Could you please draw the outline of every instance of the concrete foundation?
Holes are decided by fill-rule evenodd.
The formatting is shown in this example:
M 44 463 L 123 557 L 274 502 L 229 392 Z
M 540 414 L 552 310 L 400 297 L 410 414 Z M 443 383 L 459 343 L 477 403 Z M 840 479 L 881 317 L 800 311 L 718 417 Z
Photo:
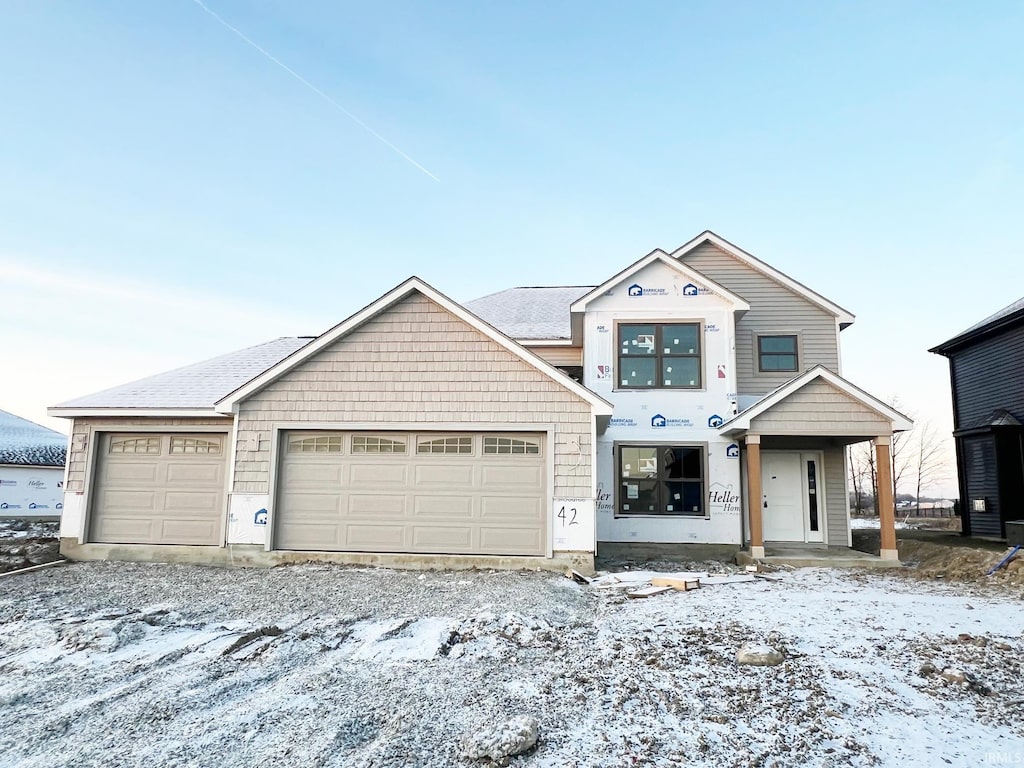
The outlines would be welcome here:
M 896 559 L 884 558 L 844 547 L 802 546 L 798 545 L 784 546 L 765 546 L 765 556 L 756 557 L 749 551 L 740 551 L 736 556 L 736 562 L 741 565 L 760 563 L 793 567 L 867 568 L 886 568 L 901 567 L 901 563 Z
M 229 544 L 223 547 L 126 544 L 80 544 L 76 538 L 61 538 L 60 553 L 70 560 L 88 561 L 105 560 L 139 562 L 156 562 L 223 567 L 272 567 L 290 564 L 315 563 L 330 563 L 417 570 L 464 570 L 475 569 L 512 570 L 547 570 L 559 572 L 572 568 L 586 575 L 594 574 L 594 555 L 587 552 L 556 552 L 553 558 L 516 556 L 432 555 L 400 553 L 356 553 L 266 550 L 260 545 Z
M 707 560 L 733 561 L 740 550 L 740 545 L 714 544 L 674 543 L 609 542 L 598 542 L 597 560 L 614 562 L 627 560 L 636 562 L 653 561 L 683 562 Z

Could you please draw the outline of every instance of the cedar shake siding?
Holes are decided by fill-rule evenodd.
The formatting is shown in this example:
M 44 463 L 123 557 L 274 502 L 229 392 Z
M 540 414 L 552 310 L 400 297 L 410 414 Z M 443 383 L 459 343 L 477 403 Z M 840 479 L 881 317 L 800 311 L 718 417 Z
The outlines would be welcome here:
M 588 497 L 593 494 L 590 462 L 592 413 L 590 404 L 419 293 L 403 299 L 244 400 L 239 406 L 234 493 L 268 493 L 273 429 L 276 424 L 305 422 L 345 429 L 347 424 L 372 423 L 385 430 L 391 425 L 423 424 L 425 430 L 436 424 L 471 426 L 490 423 L 500 426 L 555 424 L 554 467 L 554 496 Z
M 838 425 L 842 425 L 842 433 L 870 437 L 889 434 L 892 429 L 891 423 L 875 411 L 850 397 L 825 381 L 816 379 L 802 387 L 782 401 L 751 420 L 749 432 L 773 435 L 816 435 L 827 436 L 835 433 Z
M 704 243 L 683 256 L 681 261 L 745 300 L 751 307 L 736 323 L 736 366 L 738 394 L 762 396 L 783 385 L 794 376 L 795 372 L 758 373 L 756 354 L 756 334 L 774 333 L 798 335 L 800 356 L 797 374 L 820 364 L 838 374 L 839 364 L 837 321 L 835 316 L 710 243 Z

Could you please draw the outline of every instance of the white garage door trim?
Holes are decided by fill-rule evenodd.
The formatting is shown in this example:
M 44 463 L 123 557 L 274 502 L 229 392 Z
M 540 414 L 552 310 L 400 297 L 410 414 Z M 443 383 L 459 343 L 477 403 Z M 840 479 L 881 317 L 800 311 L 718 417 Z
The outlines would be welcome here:
M 100 449 L 104 436 L 112 434 L 140 433 L 170 435 L 177 434 L 214 434 L 224 437 L 227 466 L 222 507 L 220 513 L 218 546 L 226 546 L 228 510 L 236 448 L 234 438 L 234 426 L 229 424 L 179 425 L 112 425 L 108 423 L 94 427 L 89 424 L 85 437 L 86 464 L 81 495 L 83 502 L 78 524 L 77 538 L 79 544 L 88 544 L 93 518 L 98 464 L 102 457 Z M 67 477 L 65 477 L 65 488 L 67 488 Z M 71 440 L 75 439 L 74 431 Z
M 269 487 L 268 533 L 264 549 L 269 552 L 275 550 L 276 528 L 275 512 L 279 496 L 279 484 L 285 432 L 301 431 L 362 432 L 455 433 L 479 434 L 521 433 L 541 433 L 544 437 L 544 446 L 545 483 L 542 501 L 544 513 L 544 557 L 553 557 L 553 538 L 551 529 L 552 501 L 555 477 L 556 425 L 549 423 L 519 423 L 515 424 L 473 423 L 436 423 L 414 422 L 390 423 L 366 422 L 339 423 L 321 422 L 279 422 L 272 427 Z

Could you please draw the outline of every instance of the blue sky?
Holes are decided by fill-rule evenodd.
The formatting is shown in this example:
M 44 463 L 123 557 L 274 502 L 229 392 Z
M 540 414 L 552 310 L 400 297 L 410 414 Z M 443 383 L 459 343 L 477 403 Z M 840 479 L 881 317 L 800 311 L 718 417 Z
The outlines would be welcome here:
M 47 424 L 47 404 L 280 335 L 319 333 L 414 273 L 459 301 L 514 285 L 598 283 L 656 247 L 670 250 L 709 228 L 858 314 L 858 322 L 843 334 L 845 376 L 948 429 L 950 425 L 946 363 L 924 350 L 1024 295 L 1024 51 L 1024 6 L 1019 3 L 538 3 L 295 3 L 278 0 L 208 0 L 207 6 L 335 100 L 439 179 L 433 179 L 213 19 L 191 0 L 75 2 L 8 0 L 0 30 L 3 118 L 0 122 L 0 272 L 7 287 L 0 322 L 7 371 L 1 407 Z

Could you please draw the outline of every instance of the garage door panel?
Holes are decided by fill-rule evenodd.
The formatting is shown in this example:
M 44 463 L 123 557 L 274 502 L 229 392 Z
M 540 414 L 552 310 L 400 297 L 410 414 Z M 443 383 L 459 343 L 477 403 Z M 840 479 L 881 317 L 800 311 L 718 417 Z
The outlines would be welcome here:
M 540 448 L 536 454 L 496 453 L 481 434 L 428 432 L 428 427 L 422 432 L 395 432 L 321 433 L 297 431 L 285 434 L 274 517 L 274 546 L 290 549 L 366 552 L 409 552 L 447 554 L 543 555 L 545 550 L 547 474 L 543 435 L 510 433 L 509 437 L 526 439 Z M 338 450 L 294 453 L 287 446 L 328 437 L 335 440 Z M 432 453 L 419 454 L 412 447 L 431 444 Z M 410 446 L 410 452 L 388 452 L 395 445 Z
M 220 494 L 213 492 L 192 492 L 168 491 L 164 496 L 164 503 L 163 508 L 166 513 L 173 513 L 179 516 L 190 517 L 203 517 L 210 518 L 215 515 L 219 516 L 220 502 Z
M 405 549 L 405 535 L 406 527 L 402 525 L 351 524 L 346 526 L 347 530 L 346 536 L 348 547 L 354 550 L 377 551 L 401 551 Z
M 177 519 L 165 521 L 162 525 L 161 540 L 172 540 L 180 544 L 204 544 L 217 535 L 217 526 L 213 521 L 200 519 L 194 520 Z
M 440 520 L 449 520 L 453 518 L 472 518 L 474 514 L 474 499 L 470 496 L 415 496 L 413 514 L 418 519 L 432 518 Z
M 544 486 L 544 469 L 536 464 L 532 465 L 522 465 L 511 464 L 503 466 L 483 465 L 482 470 L 482 483 L 484 488 L 509 487 L 521 490 L 527 488 L 541 491 Z M 515 462 L 518 457 L 512 457 L 509 462 Z
M 92 496 L 89 508 L 89 541 L 99 543 L 200 545 L 220 545 L 222 538 L 224 501 L 227 460 L 221 449 L 225 436 L 214 433 L 195 435 L 187 434 L 125 433 L 121 434 L 101 434 L 99 439 Z
M 147 483 L 156 483 L 159 479 L 161 467 L 157 461 L 133 461 L 134 456 L 127 459 L 117 456 L 117 462 L 108 465 L 104 474 L 104 479 L 108 487 L 115 484 L 124 485 Z
M 462 489 L 471 490 L 474 486 L 475 468 L 471 460 L 465 457 L 456 457 L 462 463 L 455 465 L 447 465 L 436 463 L 422 464 L 415 467 L 415 475 L 414 484 L 417 488 L 424 487 L 442 487 L 446 489 Z
M 167 483 L 191 486 L 199 485 L 220 488 L 223 483 L 223 464 L 202 463 L 196 462 L 195 463 L 173 462 L 167 465 Z
M 283 549 L 308 550 L 332 550 L 342 548 L 344 542 L 338 535 L 344 531 L 338 525 L 329 523 L 322 524 L 312 523 L 296 523 L 283 528 L 278 535 L 277 545 Z
M 496 554 L 500 553 L 517 554 L 534 554 L 543 547 L 543 536 L 541 530 L 533 528 L 511 528 L 485 527 L 480 529 L 480 551 Z
M 419 551 L 443 552 L 456 554 L 473 552 L 473 528 L 466 526 L 436 526 L 412 526 L 413 548 Z
M 546 516 L 546 509 L 541 499 L 534 497 L 485 497 L 480 498 L 480 518 L 484 521 L 501 521 L 509 523 L 528 525 L 535 525 L 543 522 Z
M 398 463 L 363 464 L 353 463 L 350 468 L 351 486 L 356 489 L 363 488 L 370 488 L 383 486 L 404 488 L 407 482 L 408 472 L 408 467 Z
M 343 474 L 345 467 L 337 464 L 307 463 L 297 463 L 289 463 L 285 487 L 288 489 L 319 488 L 325 485 L 330 486 L 341 486 L 344 482 Z M 289 460 L 293 460 L 293 456 L 288 456 Z M 301 458 L 305 458 L 302 454 L 298 454 Z
M 407 501 L 406 495 L 381 494 L 363 495 L 348 495 L 348 511 L 350 516 L 375 518 L 383 516 L 398 517 L 403 517 L 406 511 Z

